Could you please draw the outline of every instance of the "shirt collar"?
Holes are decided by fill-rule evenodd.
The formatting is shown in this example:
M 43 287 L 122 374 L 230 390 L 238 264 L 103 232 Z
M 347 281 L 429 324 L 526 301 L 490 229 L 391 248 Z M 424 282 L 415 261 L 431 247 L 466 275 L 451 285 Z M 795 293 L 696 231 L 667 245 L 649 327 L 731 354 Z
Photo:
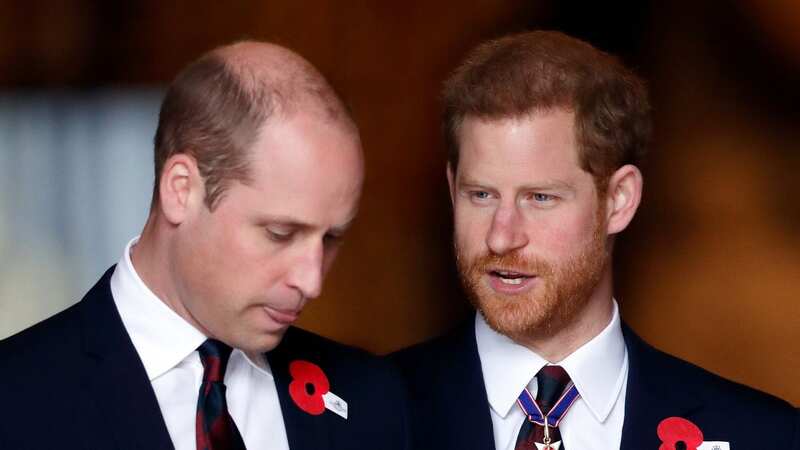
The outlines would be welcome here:
M 559 363 L 569 375 L 591 412 L 599 422 L 604 422 L 614 405 L 623 386 L 627 372 L 627 353 L 622 332 L 617 303 L 614 301 L 612 318 L 607 326 L 597 335 Z M 492 409 L 502 417 L 507 416 L 520 393 L 531 381 L 535 375 L 548 361 L 529 349 L 490 328 L 481 314 L 476 314 L 476 340 L 489 402 Z
M 130 252 L 139 240 L 137 236 L 127 244 L 122 257 L 115 269 L 110 281 L 112 295 L 125 327 L 140 358 L 150 381 L 154 380 L 174 367 L 193 353 L 208 338 L 170 308 L 150 290 L 136 272 L 130 257 Z M 263 373 L 272 375 L 262 355 L 247 355 L 235 349 L 234 354 L 241 353 L 247 362 Z
M 626 379 L 628 363 L 627 350 L 622 332 L 620 315 L 616 301 L 614 301 L 612 318 L 608 325 L 596 336 L 559 363 L 567 372 L 592 413 L 599 422 L 604 422 L 615 405 Z

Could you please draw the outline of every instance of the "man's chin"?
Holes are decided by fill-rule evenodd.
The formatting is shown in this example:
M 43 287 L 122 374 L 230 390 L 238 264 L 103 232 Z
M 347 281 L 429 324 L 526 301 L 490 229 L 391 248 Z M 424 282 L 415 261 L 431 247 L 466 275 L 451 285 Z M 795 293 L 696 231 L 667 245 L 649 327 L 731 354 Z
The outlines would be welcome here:
M 478 309 L 487 323 L 493 330 L 514 340 L 534 334 L 538 334 L 550 328 L 549 323 L 550 317 L 546 312 L 529 303 L 536 301 L 530 298 L 520 302 L 510 302 L 503 300 L 497 300 L 481 301 Z
M 277 347 L 281 342 L 288 327 L 266 333 L 258 333 L 254 336 L 247 337 L 243 337 L 242 342 L 236 347 L 248 354 L 257 354 L 269 352 Z

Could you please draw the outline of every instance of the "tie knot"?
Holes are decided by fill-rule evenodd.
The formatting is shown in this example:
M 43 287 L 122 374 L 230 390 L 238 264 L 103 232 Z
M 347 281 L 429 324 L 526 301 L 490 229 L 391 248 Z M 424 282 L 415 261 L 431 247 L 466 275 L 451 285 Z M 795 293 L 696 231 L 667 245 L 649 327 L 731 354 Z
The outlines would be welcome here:
M 207 339 L 198 349 L 199 355 L 204 368 L 203 381 L 208 382 L 222 382 L 230 355 L 232 351 L 231 347 L 215 339 Z
M 551 365 L 543 367 L 536 375 L 538 387 L 536 398 L 537 403 L 543 411 L 544 414 L 547 414 L 554 404 L 562 394 L 571 380 L 569 376 L 561 366 Z

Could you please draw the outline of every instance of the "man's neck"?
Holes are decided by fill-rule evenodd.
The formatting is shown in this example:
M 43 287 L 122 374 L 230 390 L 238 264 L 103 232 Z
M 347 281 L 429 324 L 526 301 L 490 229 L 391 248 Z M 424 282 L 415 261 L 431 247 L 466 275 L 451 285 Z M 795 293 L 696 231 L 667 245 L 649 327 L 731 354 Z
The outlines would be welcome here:
M 163 242 L 156 242 L 163 237 L 155 231 L 156 225 L 155 220 L 151 217 L 145 226 L 137 243 L 131 248 L 130 257 L 133 268 L 144 284 L 164 303 L 183 317 L 182 305 L 177 301 L 178 296 L 170 280 L 170 264 L 169 255 L 163 253 L 160 249 L 166 248 Z
M 210 336 L 209 332 L 201 326 L 193 317 L 182 301 L 173 278 L 171 259 L 169 253 L 164 251 L 168 246 L 163 234 L 154 232 L 153 222 L 148 222 L 135 246 L 131 248 L 130 256 L 133 269 L 145 285 L 156 297 L 193 327 L 206 336 Z

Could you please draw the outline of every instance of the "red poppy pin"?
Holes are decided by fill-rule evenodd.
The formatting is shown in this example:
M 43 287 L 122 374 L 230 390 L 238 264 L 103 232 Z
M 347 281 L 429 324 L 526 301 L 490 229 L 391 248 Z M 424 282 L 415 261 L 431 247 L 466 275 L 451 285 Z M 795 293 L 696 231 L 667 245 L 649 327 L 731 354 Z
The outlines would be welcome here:
M 292 399 L 299 408 L 308 413 L 314 415 L 321 415 L 325 410 L 325 403 L 323 397 L 329 391 L 330 387 L 328 378 L 319 366 L 310 362 L 303 360 L 295 360 L 290 363 L 289 370 L 292 380 L 289 386 L 289 392 Z
M 698 447 L 703 444 L 703 434 L 699 427 L 690 421 L 679 417 L 670 417 L 661 421 L 657 428 L 657 434 L 662 442 L 658 450 L 697 450 Z M 679 443 L 683 443 L 682 447 Z
M 330 391 L 330 384 L 327 377 L 320 367 L 313 363 L 303 360 L 295 360 L 290 363 L 289 372 L 292 379 L 289 385 L 290 396 L 296 405 L 303 411 L 313 415 L 320 415 L 327 409 L 346 420 L 348 416 L 348 406 L 347 402 Z

